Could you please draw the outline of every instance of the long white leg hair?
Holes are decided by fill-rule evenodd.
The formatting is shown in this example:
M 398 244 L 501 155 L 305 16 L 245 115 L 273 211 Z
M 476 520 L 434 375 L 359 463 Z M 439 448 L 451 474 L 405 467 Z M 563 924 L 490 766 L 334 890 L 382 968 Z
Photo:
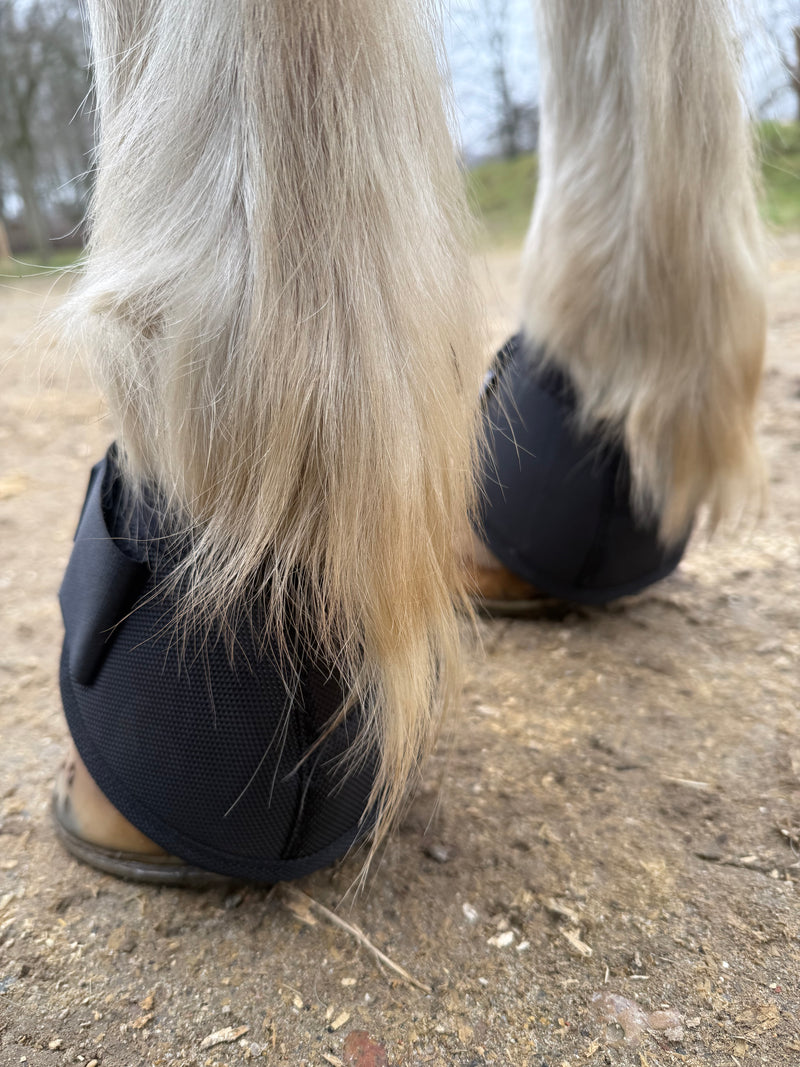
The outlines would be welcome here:
M 466 211 L 441 95 L 440 58 L 430 0 L 90 0 L 100 126 L 98 173 L 88 265 L 67 306 L 72 330 L 88 349 L 116 420 L 131 481 L 159 485 L 192 549 L 180 575 L 187 620 L 231 628 L 251 609 L 273 637 L 292 627 L 341 673 L 348 696 L 368 709 L 361 746 L 374 745 L 380 757 L 375 788 L 379 838 L 395 815 L 435 733 L 439 711 L 452 683 L 458 643 L 453 601 L 462 592 L 454 549 L 470 506 L 481 345 L 464 239 Z
M 665 543 L 680 538 L 700 504 L 707 503 L 712 524 L 748 495 L 760 495 L 762 473 L 752 425 L 766 339 L 762 255 L 751 137 L 739 88 L 739 58 L 732 16 L 727 0 L 536 0 L 543 74 L 539 189 L 524 254 L 522 315 L 525 332 L 571 375 L 578 390 L 583 420 L 624 441 L 631 457 L 635 504 L 642 513 L 658 516 Z

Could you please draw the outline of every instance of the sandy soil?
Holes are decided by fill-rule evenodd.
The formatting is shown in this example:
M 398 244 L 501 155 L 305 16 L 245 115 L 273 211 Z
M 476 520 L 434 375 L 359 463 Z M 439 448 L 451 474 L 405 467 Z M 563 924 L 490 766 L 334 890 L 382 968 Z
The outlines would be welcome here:
M 55 597 L 89 470 L 111 434 L 101 405 L 82 372 L 65 366 L 45 329 L 30 337 L 40 310 L 56 307 L 62 289 L 38 278 L 0 287 L 0 611 L 0 1065 L 237 1065 L 255 1057 L 271 1064 L 510 1065 L 514 1066 L 800 1064 L 800 730 L 798 670 L 800 644 L 800 236 L 777 243 L 771 273 L 771 327 L 762 434 L 773 487 L 771 514 L 756 530 L 693 544 L 677 575 L 641 597 L 601 610 L 564 610 L 536 620 L 482 622 L 483 650 L 472 640 L 462 726 L 450 757 L 433 760 L 427 783 L 361 896 L 347 895 L 360 866 L 356 858 L 306 880 L 299 889 L 358 928 L 429 991 L 403 981 L 350 934 L 292 894 L 251 888 L 193 892 L 136 887 L 83 868 L 61 852 L 48 819 L 49 788 L 66 738 L 55 680 L 61 625 Z M 491 316 L 496 340 L 513 326 L 513 254 L 490 260 Z M 433 821 L 437 780 L 447 779 L 443 803 Z

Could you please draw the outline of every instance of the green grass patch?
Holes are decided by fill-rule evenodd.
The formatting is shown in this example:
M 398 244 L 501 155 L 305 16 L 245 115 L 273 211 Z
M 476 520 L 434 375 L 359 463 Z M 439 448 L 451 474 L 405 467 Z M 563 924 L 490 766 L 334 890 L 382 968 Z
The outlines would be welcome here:
M 23 255 L 9 259 L 0 259 L 0 281 L 4 280 L 59 273 L 76 265 L 82 253 L 81 249 L 71 248 L 54 251 L 50 256 L 46 264 L 36 262 L 33 254 Z
M 789 124 L 766 122 L 759 125 L 759 135 L 763 180 L 762 209 L 765 220 L 777 228 L 790 229 L 800 228 L 800 124 L 795 123 Z
M 522 239 L 526 230 L 535 191 L 538 172 L 538 160 L 534 154 L 524 154 L 509 160 L 497 159 L 483 162 L 470 169 L 467 176 L 468 197 L 473 210 L 481 225 L 486 244 L 495 246 L 499 245 L 518 244 Z
M 473 210 L 481 225 L 486 243 L 492 246 L 519 245 L 524 238 L 535 192 L 538 169 L 536 155 L 528 154 L 509 160 L 488 160 L 468 171 L 468 194 Z M 763 122 L 757 130 L 762 167 L 762 210 L 765 221 L 778 229 L 800 229 L 800 123 Z

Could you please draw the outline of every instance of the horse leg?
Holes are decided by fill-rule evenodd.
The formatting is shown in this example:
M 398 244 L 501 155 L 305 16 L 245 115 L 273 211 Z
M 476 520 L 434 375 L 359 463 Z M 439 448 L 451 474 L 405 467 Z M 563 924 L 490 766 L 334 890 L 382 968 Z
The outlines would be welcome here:
M 477 302 L 468 280 L 463 189 L 447 124 L 428 0 L 275 0 L 259 4 L 212 0 L 90 0 L 100 127 L 97 182 L 86 271 L 73 290 L 65 313 L 71 334 L 87 349 L 113 414 L 121 446 L 99 475 L 108 483 L 91 498 L 98 516 L 114 486 L 124 488 L 113 521 L 146 512 L 155 523 L 143 535 L 116 528 L 110 534 L 132 550 L 144 539 L 145 592 L 120 615 L 102 665 L 76 655 L 76 625 L 104 605 L 80 603 L 63 682 L 83 760 L 133 824 L 148 797 L 132 797 L 114 781 L 153 782 L 154 768 L 103 770 L 87 704 L 110 670 L 138 670 L 146 682 L 157 666 L 135 660 L 159 635 L 123 654 L 127 639 L 159 597 L 167 597 L 170 647 L 190 653 L 174 665 L 174 679 L 205 658 L 223 674 L 225 653 L 235 666 L 230 701 L 256 661 L 270 679 L 276 730 L 246 754 L 255 780 L 295 783 L 285 809 L 295 811 L 274 844 L 280 854 L 318 842 L 319 824 L 308 823 L 308 797 L 331 765 L 371 771 L 358 822 L 368 810 L 378 840 L 400 809 L 452 695 L 459 647 L 454 604 L 464 593 L 453 545 L 469 509 L 481 363 Z M 105 746 L 105 763 L 142 756 L 147 718 L 173 750 L 184 710 L 156 715 L 141 695 L 125 715 L 143 726 L 127 754 Z M 193 737 L 226 716 L 223 697 L 197 677 L 202 696 Z M 220 834 L 244 808 L 234 789 L 230 818 L 222 800 L 205 821 Z M 156 819 L 146 832 L 168 851 L 179 847 Z M 83 571 L 71 582 L 67 616 L 86 586 Z M 121 694 L 105 711 L 122 719 Z M 349 743 L 336 749 L 334 734 L 349 730 Z
M 538 190 L 523 256 L 522 334 L 513 368 L 506 374 L 504 408 L 495 408 L 488 421 L 499 442 L 486 466 L 485 541 L 506 566 L 529 581 L 582 598 L 606 599 L 661 576 L 678 558 L 695 517 L 705 507 L 711 526 L 761 495 L 763 474 L 753 427 L 765 342 L 764 275 L 752 137 L 739 86 L 739 56 L 732 16 L 726 0 L 670 0 L 657 4 L 537 0 L 543 78 Z M 564 464 L 544 471 L 526 456 L 554 443 L 540 441 L 530 427 L 560 416 Z M 593 589 L 577 573 L 592 550 L 609 564 L 606 587 L 598 573 Z M 529 392 L 516 432 L 517 452 L 502 445 L 510 434 L 505 414 Z M 569 478 L 578 463 L 596 462 L 609 487 Z M 598 538 L 571 539 L 571 530 L 597 521 Z M 614 552 L 644 561 L 627 575 Z M 597 506 L 584 502 L 595 492 L 606 494 Z M 544 508 L 529 503 L 538 492 Z

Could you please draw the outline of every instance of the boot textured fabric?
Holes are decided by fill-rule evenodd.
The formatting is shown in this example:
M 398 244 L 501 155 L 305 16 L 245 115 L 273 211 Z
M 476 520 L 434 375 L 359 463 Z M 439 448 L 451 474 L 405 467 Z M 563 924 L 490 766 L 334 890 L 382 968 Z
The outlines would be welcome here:
M 600 433 L 581 431 L 577 425 L 577 400 L 570 380 L 518 334 L 509 340 L 498 355 L 485 385 L 484 402 L 487 435 L 482 467 L 480 499 L 483 507 L 475 525 L 479 538 L 512 574 L 549 596 L 587 604 L 600 604 L 638 592 L 671 573 L 683 556 L 689 535 L 668 549 L 659 540 L 656 521 L 637 518 L 631 506 L 629 467 L 623 447 L 606 441 Z
M 217 632 L 188 632 L 176 623 L 177 601 L 162 590 L 162 580 L 180 554 L 180 546 L 163 531 L 155 504 L 130 505 L 113 447 L 94 469 L 60 596 L 65 632 L 61 664 L 61 693 L 69 728 L 81 759 L 104 795 L 131 824 L 171 855 L 196 867 L 230 877 L 271 883 L 301 877 L 343 855 L 369 828 L 368 800 L 374 767 L 370 759 L 346 771 L 346 758 L 360 724 L 357 708 L 320 741 L 343 699 L 333 669 L 313 661 L 311 652 L 300 652 L 291 669 L 282 661 L 275 642 L 264 645 L 249 621 L 237 629 L 233 646 Z

